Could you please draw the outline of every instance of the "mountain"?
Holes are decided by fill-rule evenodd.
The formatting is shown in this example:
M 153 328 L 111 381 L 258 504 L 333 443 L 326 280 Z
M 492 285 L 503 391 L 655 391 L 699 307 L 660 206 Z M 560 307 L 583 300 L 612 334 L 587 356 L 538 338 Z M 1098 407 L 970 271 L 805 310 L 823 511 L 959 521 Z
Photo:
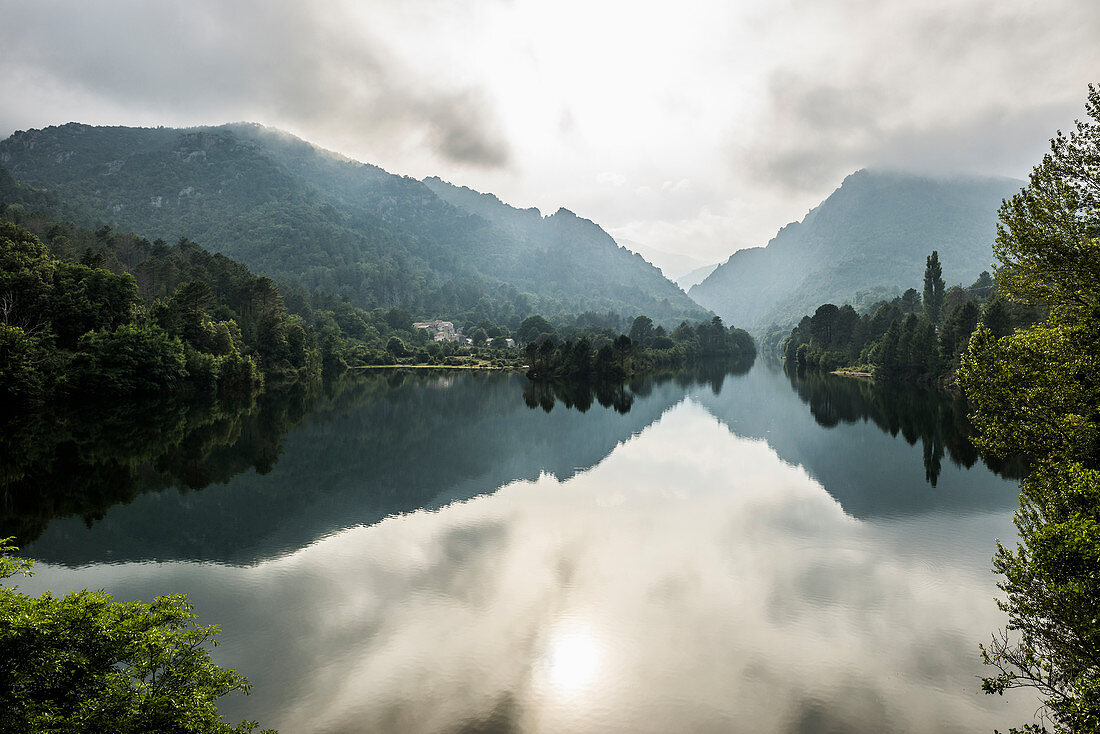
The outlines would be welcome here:
M 618 245 L 600 227 L 563 209 L 549 217 L 508 207 L 489 195 L 496 207 L 456 205 L 458 194 L 443 198 L 425 183 L 342 157 L 282 132 L 247 123 L 185 129 L 97 127 L 72 123 L 63 126 L 17 132 L 0 144 L 0 161 L 17 181 L 48 190 L 81 211 L 146 237 L 187 237 L 275 278 L 341 296 L 362 307 L 402 307 L 418 315 L 465 315 L 507 324 L 531 313 L 614 312 L 629 316 L 644 313 L 663 323 L 709 316 L 651 265 Z M 511 215 L 527 223 L 517 229 L 509 224 Z
M 758 333 L 772 325 L 791 325 L 823 303 L 863 305 L 913 287 L 921 290 L 926 256 L 937 249 L 947 284 L 972 282 L 984 270 L 990 270 L 997 212 L 1001 200 L 1017 192 L 1024 182 L 1007 178 L 933 178 L 903 173 L 862 170 L 847 177 L 841 186 L 801 221 L 785 225 L 766 246 L 737 251 L 701 283 L 691 288 L 690 296 L 731 323 Z
M 712 263 L 694 269 L 673 279 L 682 289 L 687 290 L 703 281 L 719 267 L 720 263 Z
M 667 278 L 677 282 L 686 274 L 697 270 L 707 265 L 706 260 L 689 254 L 677 252 L 671 252 L 620 237 L 618 242 L 632 251 L 639 254 L 647 260 L 660 268 Z
M 642 256 L 620 246 L 598 225 L 563 208 L 546 218 L 536 208 L 520 209 L 507 205 L 495 196 L 452 184 L 430 176 L 421 182 L 437 197 L 460 210 L 486 221 L 496 230 L 506 235 L 520 261 L 531 265 L 519 277 L 525 282 L 549 277 L 559 284 L 570 282 L 574 291 L 597 293 L 610 287 L 604 278 L 610 278 L 614 291 L 625 297 L 630 293 L 659 293 L 670 302 L 654 308 L 654 312 L 667 313 L 671 309 L 683 312 L 685 318 L 702 318 L 704 312 L 663 275 L 660 269 L 646 261 Z M 677 295 L 667 291 L 669 285 L 678 290 Z

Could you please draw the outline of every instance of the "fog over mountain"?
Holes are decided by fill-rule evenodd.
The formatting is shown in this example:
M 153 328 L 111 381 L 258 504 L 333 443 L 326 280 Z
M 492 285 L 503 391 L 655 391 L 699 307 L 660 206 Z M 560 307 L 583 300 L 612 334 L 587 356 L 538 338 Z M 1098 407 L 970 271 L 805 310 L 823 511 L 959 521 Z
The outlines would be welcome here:
M 275 278 L 346 297 L 362 307 L 402 307 L 427 317 L 480 308 L 484 316 L 502 322 L 533 313 L 615 312 L 630 317 L 643 313 L 669 325 L 710 316 L 643 258 L 621 247 L 599 226 L 562 208 L 546 218 L 536 209 L 515 210 L 493 196 L 447 185 L 437 179 L 420 182 L 325 151 L 286 133 L 247 123 L 186 129 L 100 127 L 75 124 L 17 133 L 0 144 L 0 163 L 18 180 L 50 191 L 101 220 L 148 237 L 189 238 Z
M 1024 182 L 1007 178 L 935 178 L 895 172 L 862 170 L 848 176 L 840 187 L 802 220 L 783 227 L 764 247 L 739 250 L 689 293 L 696 301 L 741 327 L 759 332 L 774 324 L 787 326 L 826 302 L 860 304 L 895 295 L 908 288 L 922 289 L 926 256 L 938 250 L 945 282 L 970 284 L 983 270 L 992 270 L 996 215 L 1001 200 L 1018 191 Z
M 1077 0 L 956 0 L 949 2 L 835 0 L 828 3 L 696 0 L 674 6 L 655 2 L 616 3 L 464 0 L 326 0 L 310 4 L 280 0 L 158 2 L 55 0 L 5 3 L 0 33 L 0 135 L 77 120 L 96 125 L 190 126 L 251 119 L 416 179 L 432 175 L 549 212 L 563 206 L 601 224 L 614 238 L 716 262 L 738 249 L 758 245 L 821 200 L 851 171 L 873 166 L 1023 176 L 1043 153 L 1052 130 L 1069 126 L 1100 63 L 1100 3 Z

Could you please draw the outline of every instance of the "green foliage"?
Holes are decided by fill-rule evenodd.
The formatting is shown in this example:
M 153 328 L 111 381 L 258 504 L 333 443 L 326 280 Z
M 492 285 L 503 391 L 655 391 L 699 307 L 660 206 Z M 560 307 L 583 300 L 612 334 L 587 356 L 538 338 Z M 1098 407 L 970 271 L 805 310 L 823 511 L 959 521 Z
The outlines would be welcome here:
M 751 336 L 742 329 L 726 328 L 719 317 L 693 325 L 683 321 L 670 335 L 666 335 L 662 327 L 653 328 L 652 319 L 640 315 L 633 320 L 629 336 L 597 328 L 590 328 L 579 333 L 576 341 L 568 337 L 557 344 L 551 339 L 528 343 L 525 352 L 529 367 L 528 376 L 535 380 L 564 380 L 587 383 L 600 382 L 618 383 L 637 374 L 664 368 L 678 368 L 710 360 L 718 360 L 737 363 L 755 358 L 756 348 Z
M 941 355 L 947 360 L 954 364 L 965 349 L 970 336 L 976 330 L 981 314 L 980 308 L 975 301 L 968 299 L 948 311 L 939 335 Z
M 40 367 L 45 358 L 44 350 L 36 340 L 19 327 L 0 323 L 0 404 L 14 404 L 31 402 L 40 398 L 43 392 L 48 377 Z
M 970 288 L 956 286 L 944 291 L 937 252 L 927 258 L 926 287 L 927 293 L 924 299 L 912 288 L 890 302 L 880 301 L 860 316 L 851 306 L 821 305 L 811 316 L 804 317 L 782 343 L 782 354 L 789 363 L 831 370 L 841 366 L 872 371 L 877 381 L 923 385 L 952 385 L 960 356 L 979 321 L 998 320 L 1006 330 L 1034 321 L 1035 311 L 1026 307 L 1006 308 L 986 272 Z M 940 329 L 928 315 L 942 316 L 941 306 L 950 302 L 951 307 Z M 986 302 L 974 297 L 975 293 L 986 293 Z
M 154 394 L 177 392 L 188 374 L 183 344 L 156 325 L 148 324 L 125 324 L 113 330 L 89 331 L 82 337 L 69 371 L 69 377 L 73 389 L 87 394 L 120 396 L 127 395 L 145 396 Z
M 990 317 L 974 332 L 960 370 L 960 381 L 975 408 L 974 418 L 983 447 L 996 453 L 1021 452 L 1029 456 L 1033 468 L 1021 483 L 1020 508 L 1014 517 L 1020 540 L 1014 548 L 998 544 L 994 563 L 1005 598 L 997 602 L 1008 615 L 1008 625 L 982 651 L 983 661 L 999 670 L 982 685 L 991 694 L 1022 687 L 1036 689 L 1044 698 L 1044 716 L 1059 733 L 1100 731 L 1100 626 L 1095 615 L 1100 586 L 1096 571 L 1100 563 L 1100 373 L 1100 129 L 1100 90 L 1090 85 L 1088 119 L 1067 136 L 1060 133 L 1052 140 L 1051 151 L 1033 171 L 1028 187 L 1001 206 L 996 251 L 1004 264 L 996 278 L 1007 299 L 1017 303 L 1038 304 L 1049 313 L 1041 323 L 1026 329 L 995 329 L 1001 316 Z
M 80 591 L 58 597 L 48 592 L 36 598 L 18 592 L 16 588 L 0 587 L 0 727 L 3 731 L 75 733 L 94 731 L 129 733 L 159 732 L 204 733 L 252 732 L 257 724 L 247 721 L 233 728 L 218 715 L 215 700 L 233 691 L 249 692 L 246 678 L 214 664 L 207 647 L 216 644 L 217 626 L 197 626 L 191 604 L 182 595 L 159 596 L 152 602 L 115 602 L 105 591 Z M 0 550 L 0 579 L 29 571 L 29 562 L 6 555 L 15 549 L 3 543 Z
M 38 400 L 62 394 L 113 397 L 164 390 L 226 395 L 261 390 L 266 376 L 287 379 L 310 378 L 319 371 L 319 355 L 312 335 L 300 319 L 287 313 L 275 284 L 225 257 L 209 253 L 185 238 L 172 248 L 162 241 L 150 242 L 103 227 L 95 232 L 72 224 L 60 224 L 0 205 L 4 213 L 41 232 L 48 248 L 22 225 L 0 219 L 0 324 L 6 325 L 1 369 L 20 376 L 1 390 L 7 399 Z M 89 251 L 92 242 L 98 246 L 96 261 L 119 272 L 58 259 Z M 183 375 L 177 370 L 180 344 L 183 350 Z M 18 339 L 12 327 L 23 330 Z
M 642 315 L 636 317 L 633 322 L 629 334 L 629 338 L 636 344 L 646 347 L 653 336 L 653 321 L 647 316 Z

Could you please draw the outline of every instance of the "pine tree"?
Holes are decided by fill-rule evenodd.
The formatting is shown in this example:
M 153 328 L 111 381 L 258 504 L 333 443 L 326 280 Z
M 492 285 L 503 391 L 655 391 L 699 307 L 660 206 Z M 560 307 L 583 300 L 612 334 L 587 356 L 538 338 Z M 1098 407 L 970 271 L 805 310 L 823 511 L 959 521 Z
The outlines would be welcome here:
M 924 276 L 924 291 L 923 296 L 924 316 L 934 325 L 938 325 L 941 317 L 941 313 L 944 300 L 945 283 L 942 277 L 942 270 L 937 251 L 934 250 L 926 259 L 926 268 Z

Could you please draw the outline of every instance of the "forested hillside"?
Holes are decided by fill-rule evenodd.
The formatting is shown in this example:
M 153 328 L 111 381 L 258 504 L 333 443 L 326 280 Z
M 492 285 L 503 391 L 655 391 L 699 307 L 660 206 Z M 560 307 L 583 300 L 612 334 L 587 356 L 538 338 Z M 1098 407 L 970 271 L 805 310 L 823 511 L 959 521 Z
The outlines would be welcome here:
M 764 247 L 738 251 L 689 293 L 695 300 L 728 320 L 758 334 L 775 324 L 789 328 L 822 303 L 850 303 L 858 309 L 897 295 L 921 279 L 927 253 L 936 249 L 945 265 L 944 278 L 949 284 L 973 282 L 981 272 L 991 269 L 996 210 L 1001 200 L 1019 189 L 1023 182 L 1005 178 L 935 179 L 906 174 L 862 170 L 847 177 L 840 187 L 801 221 L 787 225 Z
M 507 219 L 447 202 L 424 183 L 346 159 L 281 132 L 246 123 L 193 129 L 97 127 L 74 124 L 17 133 L 0 143 L 0 161 L 17 180 L 49 191 L 80 210 L 144 237 L 188 238 L 239 260 L 261 274 L 347 299 L 359 308 L 400 307 L 423 317 L 441 316 L 517 324 L 525 315 L 614 311 L 632 317 L 643 312 L 668 325 L 709 316 L 655 268 L 616 244 L 601 228 L 562 210 L 550 218 L 498 205 L 531 221 L 527 228 L 512 227 Z

